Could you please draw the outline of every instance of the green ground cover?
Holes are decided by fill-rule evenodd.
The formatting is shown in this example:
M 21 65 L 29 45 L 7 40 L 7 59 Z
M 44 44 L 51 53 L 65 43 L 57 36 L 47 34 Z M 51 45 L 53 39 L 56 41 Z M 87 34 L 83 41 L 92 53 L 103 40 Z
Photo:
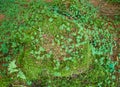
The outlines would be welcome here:
M 11 84 L 14 87 L 18 86 L 19 87 L 33 87 L 33 85 L 37 85 L 34 87 L 40 87 L 38 86 L 45 87 L 115 87 L 119 84 L 116 80 L 117 77 L 113 74 L 116 72 L 115 67 L 119 62 L 113 62 L 110 57 L 113 53 L 113 49 L 116 44 L 113 39 L 116 35 L 113 33 L 114 27 L 108 25 L 108 23 L 105 18 L 99 17 L 97 13 L 97 9 L 92 6 L 87 0 L 54 0 L 50 2 L 43 0 L 13 0 L 0 0 L 0 9 L 1 7 L 0 13 L 5 15 L 5 20 L 0 22 L 0 61 L 2 65 L 0 71 L 1 78 L 0 81 L 0 87 L 7 87 Z
M 106 0 L 113 3 L 120 3 L 120 0 Z

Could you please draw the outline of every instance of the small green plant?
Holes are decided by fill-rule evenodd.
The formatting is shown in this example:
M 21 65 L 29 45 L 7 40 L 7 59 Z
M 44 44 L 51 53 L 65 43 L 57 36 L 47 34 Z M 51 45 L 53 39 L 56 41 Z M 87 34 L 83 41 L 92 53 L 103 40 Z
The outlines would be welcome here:
M 26 78 L 23 72 L 19 69 L 15 63 L 16 63 L 16 60 L 14 60 L 10 62 L 8 67 L 8 71 L 10 74 L 17 73 L 17 77 L 22 79 L 26 79 Z
M 14 61 L 11 61 L 8 67 L 8 71 L 11 73 L 18 72 L 18 69 L 15 68 L 17 68 L 16 63 L 15 65 L 16 60 L 12 60 Z

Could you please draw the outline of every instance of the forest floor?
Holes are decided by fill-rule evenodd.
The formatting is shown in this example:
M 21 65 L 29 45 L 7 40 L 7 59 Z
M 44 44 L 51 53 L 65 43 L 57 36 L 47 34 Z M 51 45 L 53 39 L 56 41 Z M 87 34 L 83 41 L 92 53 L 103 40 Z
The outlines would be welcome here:
M 120 23 L 115 24 L 114 20 L 116 20 L 115 17 L 116 15 L 120 15 L 120 4 L 116 3 L 112 3 L 106 2 L 103 0 L 90 0 L 91 4 L 92 4 L 96 7 L 99 8 L 99 13 L 98 11 L 99 16 L 107 16 L 110 20 L 109 19 L 108 24 L 112 25 L 114 28 L 115 29 L 118 31 L 114 31 L 112 32 L 116 34 L 116 38 L 115 36 L 114 41 L 116 42 L 116 46 L 114 48 L 114 52 L 112 56 L 111 57 L 112 60 L 115 61 L 119 61 L 119 65 L 115 67 L 117 68 L 115 69 L 120 69 L 120 61 L 119 57 L 120 49 Z M 120 73 L 116 73 L 117 77 L 120 78 Z M 117 20 L 120 21 L 120 19 Z
M 0 81 L 0 87 L 61 87 L 77 87 L 75 86 L 84 87 L 97 87 L 95 86 L 102 87 L 119 87 L 120 79 L 120 4 L 112 3 L 105 2 L 104 0 L 89 0 L 91 1 L 75 0 L 62 1 L 58 0 L 57 1 L 49 0 L 42 0 L 37 2 L 37 0 L 21 0 L 24 2 L 18 1 L 6 1 L 2 0 L 0 3 L 0 37 Z

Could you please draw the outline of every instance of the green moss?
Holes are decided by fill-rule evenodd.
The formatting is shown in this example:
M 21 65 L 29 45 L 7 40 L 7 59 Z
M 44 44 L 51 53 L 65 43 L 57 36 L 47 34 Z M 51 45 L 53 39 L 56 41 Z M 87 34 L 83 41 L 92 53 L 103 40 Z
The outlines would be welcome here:
M 37 79 L 39 74 L 40 72 L 41 74 L 41 67 L 43 66 L 38 65 L 35 59 L 32 58 L 28 56 L 29 54 L 28 53 L 30 52 L 26 52 L 24 57 L 23 60 L 22 65 L 23 63 L 23 68 L 22 69 L 25 74 L 25 75 L 28 80 Z
M 23 66 L 22 70 L 24 71 L 27 78 L 30 79 L 37 79 L 38 75 L 43 72 L 49 75 L 53 75 L 53 76 L 58 73 L 59 74 L 61 75 L 59 76 L 71 76 L 73 74 L 78 74 L 82 72 L 82 73 L 86 71 L 88 68 L 89 70 L 89 67 L 91 63 L 93 58 L 91 52 L 89 45 L 88 43 L 86 46 L 85 44 L 85 49 L 83 50 L 83 54 L 85 54 L 85 56 L 81 59 L 77 59 L 76 57 L 75 61 L 74 59 L 72 63 L 72 61 L 62 61 L 64 62 L 60 64 L 59 69 L 57 69 L 56 71 L 55 66 L 52 66 L 56 63 L 52 62 L 55 60 L 38 60 L 33 58 L 29 56 L 30 52 L 29 51 L 25 52 L 22 64 Z
M 1 79 L 0 80 L 0 87 L 8 87 L 8 86 L 11 82 L 10 78 L 6 77 L 5 77 Z

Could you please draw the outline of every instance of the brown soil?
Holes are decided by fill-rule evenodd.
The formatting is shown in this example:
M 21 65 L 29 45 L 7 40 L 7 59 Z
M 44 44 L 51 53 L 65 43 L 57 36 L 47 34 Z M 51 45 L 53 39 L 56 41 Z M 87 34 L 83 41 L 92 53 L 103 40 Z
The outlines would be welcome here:
M 67 55 L 65 51 L 61 50 L 63 51 L 59 50 L 62 48 L 52 40 L 55 38 L 52 36 L 51 36 L 44 34 L 43 37 L 45 41 L 43 45 L 44 49 L 45 47 L 46 52 L 50 52 L 52 49 L 54 57 L 59 59 L 60 61 L 63 60 L 63 56 L 66 56 Z M 54 43 L 54 44 L 53 45 L 53 43 Z
M 100 3 L 100 0 L 90 0 L 91 3 L 96 7 L 98 7 Z
M 5 17 L 5 15 L 1 14 L 0 15 L 0 21 L 2 21 Z
M 110 3 L 106 2 L 103 0 L 90 0 L 90 4 L 91 2 L 94 6 L 99 8 L 99 14 L 101 15 L 105 15 L 109 17 L 114 18 L 115 15 L 120 15 L 120 4 Z

